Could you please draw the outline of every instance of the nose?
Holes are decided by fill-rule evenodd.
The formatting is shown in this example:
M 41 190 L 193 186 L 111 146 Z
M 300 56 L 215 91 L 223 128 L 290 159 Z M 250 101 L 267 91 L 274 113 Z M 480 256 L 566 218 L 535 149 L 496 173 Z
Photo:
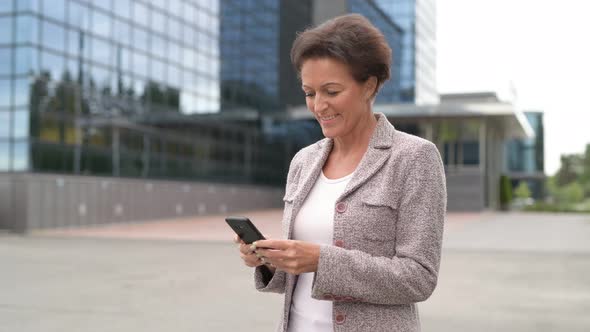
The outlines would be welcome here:
M 315 98 L 314 99 L 314 111 L 319 112 L 320 112 L 326 109 L 327 108 L 327 104 L 322 96 L 319 95 L 321 94 L 316 94 Z

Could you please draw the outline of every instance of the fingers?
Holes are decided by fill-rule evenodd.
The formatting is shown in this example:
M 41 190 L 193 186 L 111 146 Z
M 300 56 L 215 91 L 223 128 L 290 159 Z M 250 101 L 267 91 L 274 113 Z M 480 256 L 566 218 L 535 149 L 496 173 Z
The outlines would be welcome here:
M 283 250 L 288 248 L 290 240 L 259 240 L 255 242 L 254 243 L 255 247 L 258 248 L 274 249 Z

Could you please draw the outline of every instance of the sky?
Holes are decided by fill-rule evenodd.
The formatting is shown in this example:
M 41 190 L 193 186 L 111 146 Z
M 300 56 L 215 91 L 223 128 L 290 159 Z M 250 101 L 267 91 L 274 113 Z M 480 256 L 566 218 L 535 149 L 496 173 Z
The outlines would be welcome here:
M 496 91 L 501 99 L 509 101 L 511 97 L 511 84 L 516 89 L 516 105 L 523 110 L 540 110 L 544 112 L 545 136 L 545 172 L 551 176 L 559 169 L 561 154 L 582 153 L 590 140 L 590 18 L 590 1 L 584 0 L 437 0 L 437 84 L 440 93 L 486 91 Z

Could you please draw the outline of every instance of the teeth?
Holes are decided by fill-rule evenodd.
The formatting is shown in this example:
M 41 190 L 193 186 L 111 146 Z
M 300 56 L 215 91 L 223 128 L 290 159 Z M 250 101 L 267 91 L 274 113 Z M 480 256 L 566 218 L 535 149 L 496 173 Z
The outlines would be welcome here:
M 333 119 L 336 118 L 337 115 L 333 115 L 331 116 L 321 117 L 320 119 L 324 121 L 328 121 Z

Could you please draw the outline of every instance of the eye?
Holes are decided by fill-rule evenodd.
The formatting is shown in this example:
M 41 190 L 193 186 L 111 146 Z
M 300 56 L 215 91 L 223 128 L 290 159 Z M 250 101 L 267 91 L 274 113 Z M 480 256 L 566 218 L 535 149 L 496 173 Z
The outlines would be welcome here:
M 340 91 L 327 91 L 327 94 L 331 96 L 334 96 L 340 93 Z
M 313 97 L 315 94 L 312 92 L 305 92 L 305 96 L 306 98 L 309 97 Z

